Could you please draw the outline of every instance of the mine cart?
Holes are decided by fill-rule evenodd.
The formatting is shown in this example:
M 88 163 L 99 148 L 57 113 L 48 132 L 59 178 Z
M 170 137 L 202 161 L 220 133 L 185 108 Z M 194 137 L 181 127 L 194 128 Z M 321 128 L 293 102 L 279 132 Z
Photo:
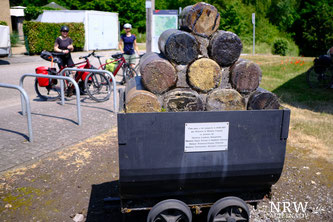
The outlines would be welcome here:
M 260 200 L 269 192 L 272 185 L 278 181 L 283 169 L 290 118 L 290 110 L 286 109 L 277 110 L 229 111 L 205 112 L 171 112 L 149 113 L 118 113 L 119 170 L 119 191 L 122 213 L 126 213 L 136 210 L 150 210 L 146 221 L 192 221 L 192 213 L 200 213 L 202 207 L 210 207 L 207 221 L 248 221 L 250 213 L 246 202 L 254 202 Z

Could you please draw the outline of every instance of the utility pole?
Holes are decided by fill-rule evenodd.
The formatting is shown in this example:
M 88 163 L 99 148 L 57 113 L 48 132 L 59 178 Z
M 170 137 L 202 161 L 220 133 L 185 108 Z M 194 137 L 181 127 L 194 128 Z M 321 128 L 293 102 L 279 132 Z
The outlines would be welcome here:
M 252 13 L 252 17 L 253 31 L 253 56 L 255 53 L 255 13 Z
M 146 10 L 146 52 L 151 52 L 152 50 L 152 22 L 153 12 L 155 9 L 155 0 L 146 0 L 145 4 Z

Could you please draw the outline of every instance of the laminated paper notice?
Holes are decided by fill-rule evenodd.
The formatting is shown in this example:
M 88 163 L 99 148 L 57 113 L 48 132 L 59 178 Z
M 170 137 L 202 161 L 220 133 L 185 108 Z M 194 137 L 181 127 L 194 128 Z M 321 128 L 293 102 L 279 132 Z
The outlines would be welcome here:
M 184 152 L 194 152 L 217 151 L 223 151 L 228 149 L 229 122 L 211 122 L 207 123 L 185 123 L 185 143 Z

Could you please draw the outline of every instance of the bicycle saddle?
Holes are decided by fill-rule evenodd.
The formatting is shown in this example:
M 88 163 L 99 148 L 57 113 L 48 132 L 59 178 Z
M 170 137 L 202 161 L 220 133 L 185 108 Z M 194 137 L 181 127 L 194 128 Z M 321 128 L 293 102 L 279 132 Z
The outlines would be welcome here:
M 122 53 L 118 53 L 118 54 L 111 55 L 112 58 L 118 59 L 124 56 L 123 55 Z

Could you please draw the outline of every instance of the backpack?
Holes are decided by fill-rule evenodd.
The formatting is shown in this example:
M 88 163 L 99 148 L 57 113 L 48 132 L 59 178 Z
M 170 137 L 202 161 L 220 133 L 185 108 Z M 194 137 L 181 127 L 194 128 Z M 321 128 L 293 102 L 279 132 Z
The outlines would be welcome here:
M 110 59 L 108 59 L 104 62 L 106 63 L 105 68 L 106 70 L 112 72 L 112 74 L 115 70 L 118 64 L 118 61 L 111 62 L 114 60 Z

